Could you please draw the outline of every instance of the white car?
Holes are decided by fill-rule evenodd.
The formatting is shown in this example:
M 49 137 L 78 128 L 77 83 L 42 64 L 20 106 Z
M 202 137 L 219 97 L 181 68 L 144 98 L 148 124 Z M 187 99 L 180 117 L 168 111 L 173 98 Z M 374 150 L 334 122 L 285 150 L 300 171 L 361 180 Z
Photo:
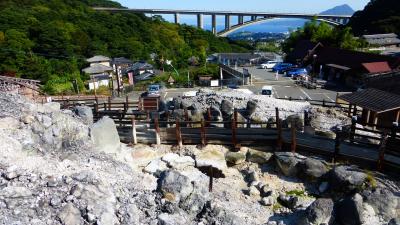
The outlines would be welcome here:
M 273 97 L 273 90 L 272 86 L 263 86 L 261 91 L 261 95 L 265 95 L 269 97 Z
M 272 69 L 277 63 L 281 63 L 278 61 L 268 61 L 260 65 L 262 67 L 260 68 L 267 69 Z

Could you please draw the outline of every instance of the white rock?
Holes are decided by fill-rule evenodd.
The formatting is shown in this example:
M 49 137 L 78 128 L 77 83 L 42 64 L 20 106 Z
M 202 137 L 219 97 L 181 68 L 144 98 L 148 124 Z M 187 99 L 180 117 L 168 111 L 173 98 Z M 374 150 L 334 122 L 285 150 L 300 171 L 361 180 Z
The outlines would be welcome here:
M 19 121 L 16 119 L 12 117 L 7 117 L 3 118 L 0 118 L 0 129 L 14 130 L 19 128 Z
M 196 163 L 196 167 L 204 167 L 211 166 L 220 170 L 223 172 L 227 169 L 227 165 L 225 159 L 225 153 L 221 151 L 220 151 L 212 149 L 209 150 L 201 151 L 195 155 Z
M 115 124 L 113 120 L 107 117 L 103 117 L 103 118 L 91 126 L 90 131 L 90 135 L 93 142 L 97 149 L 106 153 L 115 153 L 120 150 L 121 146 L 119 135 Z
M 156 160 L 153 160 L 143 169 L 143 173 L 144 172 L 152 174 L 159 174 L 163 171 L 167 169 L 168 169 L 166 163 L 159 159 L 154 159 Z
M 169 153 L 162 157 L 162 161 L 166 162 L 168 165 L 170 167 L 178 169 L 182 169 L 189 166 L 193 166 L 195 165 L 195 161 L 189 156 L 184 156 L 182 157 L 174 153 Z

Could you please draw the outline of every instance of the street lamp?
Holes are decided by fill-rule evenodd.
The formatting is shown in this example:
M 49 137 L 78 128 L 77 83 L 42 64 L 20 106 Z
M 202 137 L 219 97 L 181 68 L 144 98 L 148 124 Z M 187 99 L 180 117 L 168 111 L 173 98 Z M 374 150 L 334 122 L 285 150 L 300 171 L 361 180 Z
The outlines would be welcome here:
M 314 78 L 316 73 L 315 69 L 316 63 L 317 54 L 314 54 L 313 57 L 313 71 L 312 75 L 313 73 L 313 78 Z

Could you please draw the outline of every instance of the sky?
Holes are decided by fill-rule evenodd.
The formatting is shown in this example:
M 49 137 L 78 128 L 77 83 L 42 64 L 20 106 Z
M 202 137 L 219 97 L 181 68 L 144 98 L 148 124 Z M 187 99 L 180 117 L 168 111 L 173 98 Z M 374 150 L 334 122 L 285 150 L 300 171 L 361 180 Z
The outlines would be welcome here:
M 282 12 L 305 13 L 318 13 L 327 9 L 343 4 L 347 4 L 355 10 L 361 10 L 371 0 L 245 0 L 247 1 L 241 0 L 114 0 L 119 2 L 124 6 L 131 8 L 142 8 L 165 9 L 182 9 L 205 10 L 232 10 L 241 11 L 264 12 Z

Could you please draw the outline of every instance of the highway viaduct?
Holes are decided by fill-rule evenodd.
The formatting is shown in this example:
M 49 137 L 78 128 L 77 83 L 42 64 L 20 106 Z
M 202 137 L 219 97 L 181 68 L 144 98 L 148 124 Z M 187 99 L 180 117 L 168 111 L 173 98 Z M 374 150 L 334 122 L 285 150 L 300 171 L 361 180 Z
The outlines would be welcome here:
M 351 16 L 349 15 L 325 15 L 315 14 L 293 13 L 280 13 L 258 12 L 225 11 L 216 11 L 194 10 L 182 10 L 160 9 L 139 9 L 117 8 L 94 7 L 93 9 L 97 11 L 118 12 L 124 12 L 139 13 L 161 15 L 174 15 L 174 21 L 177 25 L 180 21 L 180 15 L 197 15 L 197 27 L 204 30 L 204 15 L 211 15 L 212 33 L 218 36 L 226 36 L 232 32 L 242 27 L 251 25 L 256 23 L 260 23 L 271 18 L 294 18 L 311 19 L 315 18 L 319 21 L 323 21 L 334 26 L 343 25 L 347 24 Z M 217 16 L 225 16 L 225 29 L 219 32 L 217 30 Z M 231 17 L 235 16 L 239 19 L 237 24 L 231 24 Z M 250 21 L 245 21 L 244 17 L 250 17 Z

